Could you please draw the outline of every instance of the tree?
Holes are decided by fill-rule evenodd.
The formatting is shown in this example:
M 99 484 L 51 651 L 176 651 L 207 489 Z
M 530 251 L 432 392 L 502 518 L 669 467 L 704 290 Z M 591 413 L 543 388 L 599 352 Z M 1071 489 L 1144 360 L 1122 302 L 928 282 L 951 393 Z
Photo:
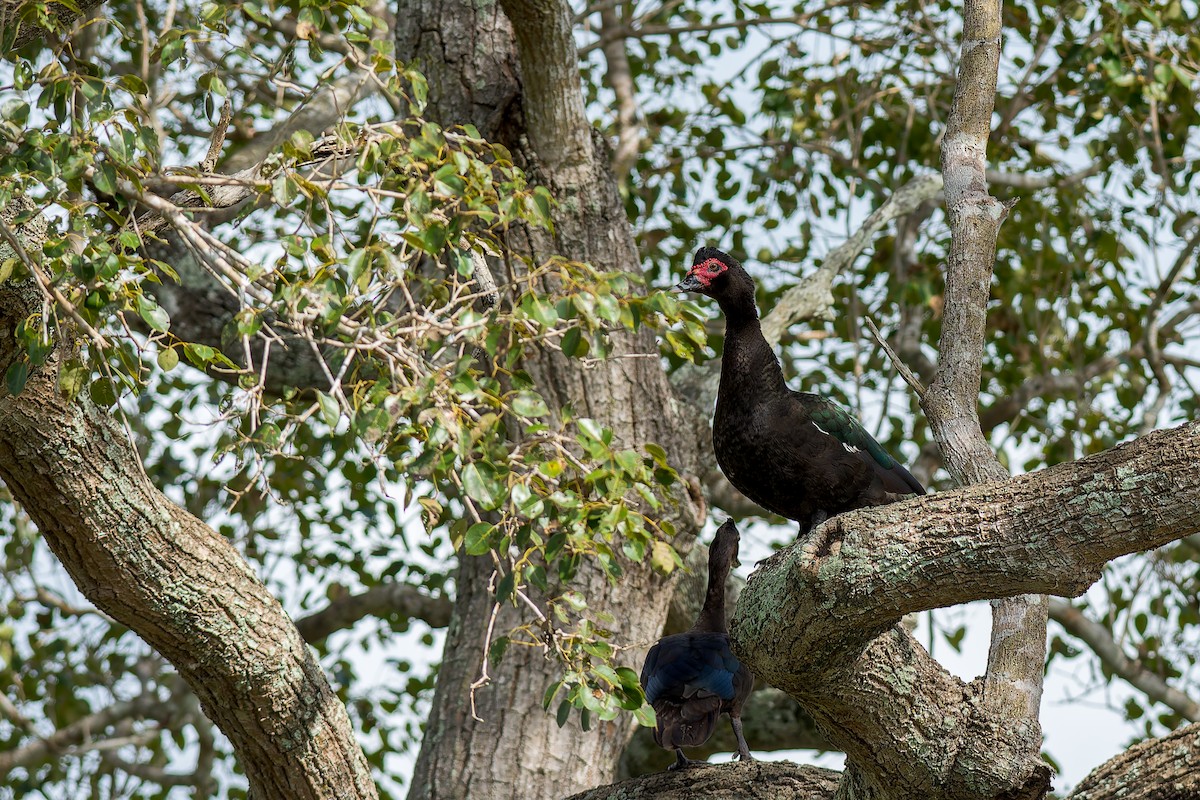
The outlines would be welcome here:
M 822 741 L 848 753 L 845 774 L 755 764 L 648 779 L 625 789 L 654 795 L 746 785 L 798 797 L 1041 797 L 1049 783 L 1037 720 L 1049 613 L 1086 651 L 1054 636 L 1051 657 L 1089 656 L 1146 694 L 1129 714 L 1166 704 L 1147 736 L 1196 720 L 1186 643 L 1200 617 L 1193 606 L 1197 425 L 1152 433 L 1193 413 L 1195 288 L 1183 281 L 1195 248 L 1192 70 L 1200 45 L 1182 5 L 949 4 L 656 6 L 505 0 L 499 6 L 427 0 L 401 7 L 293 4 L 91 6 L 0 5 L 6 66 L 0 198 L 0 475 L 7 489 L 5 683 L 0 769 L 32 796 L 163 792 L 291 797 L 369 797 L 401 793 L 389 754 L 420 741 L 409 797 L 559 797 L 615 779 L 620 761 L 643 764 L 645 711 L 632 667 L 688 594 L 678 566 L 704 562 L 693 542 L 711 503 L 738 516 L 759 514 L 722 482 L 704 445 L 714 369 L 704 356 L 706 310 L 649 289 L 678 273 L 678 255 L 705 238 L 781 268 L 762 296 L 765 330 L 809 387 L 853 397 L 880 417 L 892 447 L 915 441 L 919 471 L 938 495 L 838 517 L 764 564 L 744 591 L 733 633 L 740 652 L 776 692 L 758 692 L 745 716 L 781 743 Z M 903 613 L 997 597 L 988 674 L 978 686 L 954 680 L 898 624 Z M 1188 726 L 1102 765 L 1072 796 L 1196 789 Z M 343 649 L 383 647 L 415 622 L 447 631 L 436 679 L 400 656 L 383 669 L 406 690 L 371 689 L 364 659 Z M 1107 609 L 1044 599 L 1083 592 L 1114 557 L 1183 540 L 1144 570 L 1110 570 Z M 699 68 L 749 32 L 783 32 L 725 84 Z M 50 549 L 88 604 L 45 580 Z M 845 222 L 845 242 L 821 254 L 822 218 Z M 1171 266 L 1149 279 L 1133 267 L 1165 253 Z M 863 316 L 891 332 L 864 348 Z M 607 121 L 614 149 L 592 127 L 588 112 Z M 188 417 L 206 410 L 217 425 L 198 432 Z M 810 337 L 787 334 L 799 320 L 817 320 Z

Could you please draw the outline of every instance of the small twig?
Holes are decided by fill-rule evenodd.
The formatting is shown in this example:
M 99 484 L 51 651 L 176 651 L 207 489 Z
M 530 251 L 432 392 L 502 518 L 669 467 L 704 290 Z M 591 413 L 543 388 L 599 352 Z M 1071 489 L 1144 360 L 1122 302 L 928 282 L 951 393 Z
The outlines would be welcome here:
M 923 399 L 926 393 L 926 388 L 919 379 L 907 366 L 894 351 L 884 338 L 871 318 L 867 315 L 866 322 L 874 337 L 880 345 L 896 370 L 917 395 L 919 399 Z
M 207 155 L 200 165 L 200 173 L 209 173 L 214 171 L 221 152 L 232 116 L 232 104 L 230 99 L 226 98 L 221 110 L 217 124 L 213 130 Z
M 500 609 L 500 603 L 494 603 L 491 612 L 485 636 L 480 675 L 469 687 L 471 714 L 474 720 L 480 722 L 485 721 L 477 714 L 475 698 L 476 691 L 488 685 L 491 680 L 488 668 L 489 651 L 492 640 L 496 618 Z M 489 582 L 489 591 L 494 592 L 496 571 L 494 571 Z
M 0 218 L 0 235 L 12 248 L 25 267 L 34 278 L 44 296 L 51 298 L 61 307 L 66 310 L 79 326 L 83 329 L 99 348 L 104 349 L 109 347 L 107 340 L 86 321 L 82 317 L 74 306 L 41 270 L 28 254 L 15 232 Z

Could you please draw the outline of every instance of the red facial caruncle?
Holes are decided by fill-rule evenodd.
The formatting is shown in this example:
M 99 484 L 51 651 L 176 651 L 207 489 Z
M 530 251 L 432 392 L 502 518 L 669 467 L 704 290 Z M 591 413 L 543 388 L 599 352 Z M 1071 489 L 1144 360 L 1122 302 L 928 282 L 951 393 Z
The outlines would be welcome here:
M 713 280 L 725 271 L 729 267 L 720 260 L 716 258 L 710 258 L 702 262 L 696 264 L 690 269 L 688 274 L 701 283 L 704 288 L 708 288 Z

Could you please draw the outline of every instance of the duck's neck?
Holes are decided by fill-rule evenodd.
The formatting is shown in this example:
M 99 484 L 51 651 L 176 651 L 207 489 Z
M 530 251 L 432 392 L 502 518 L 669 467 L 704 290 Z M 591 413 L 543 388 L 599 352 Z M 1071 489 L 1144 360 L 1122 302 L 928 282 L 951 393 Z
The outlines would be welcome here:
M 771 347 L 763 335 L 756 308 L 752 296 L 744 296 L 720 303 L 726 319 L 726 331 L 722 362 L 721 385 L 719 395 L 730 396 L 731 392 L 740 397 L 760 396 L 765 392 L 771 393 L 787 390 L 781 367 Z
M 728 567 L 714 569 L 710 568 L 706 596 L 700 613 L 692 629 L 696 631 L 707 632 L 728 633 L 727 628 L 725 608 L 725 585 L 729 570 Z

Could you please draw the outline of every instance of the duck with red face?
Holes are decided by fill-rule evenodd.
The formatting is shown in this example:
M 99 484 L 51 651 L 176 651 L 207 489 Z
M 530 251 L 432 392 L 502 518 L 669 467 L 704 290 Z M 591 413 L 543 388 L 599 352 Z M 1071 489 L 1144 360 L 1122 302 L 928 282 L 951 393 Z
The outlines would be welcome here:
M 802 534 L 832 515 L 859 508 L 884 504 L 925 493 L 924 487 L 873 438 L 847 409 L 823 395 L 793 391 L 787 387 L 780 364 L 762 333 L 755 298 L 755 282 L 737 259 L 713 247 L 699 249 L 684 280 L 674 290 L 696 292 L 716 299 L 726 319 L 726 335 L 713 428 L 714 448 L 719 468 L 737 489 L 767 510 L 800 522 Z

